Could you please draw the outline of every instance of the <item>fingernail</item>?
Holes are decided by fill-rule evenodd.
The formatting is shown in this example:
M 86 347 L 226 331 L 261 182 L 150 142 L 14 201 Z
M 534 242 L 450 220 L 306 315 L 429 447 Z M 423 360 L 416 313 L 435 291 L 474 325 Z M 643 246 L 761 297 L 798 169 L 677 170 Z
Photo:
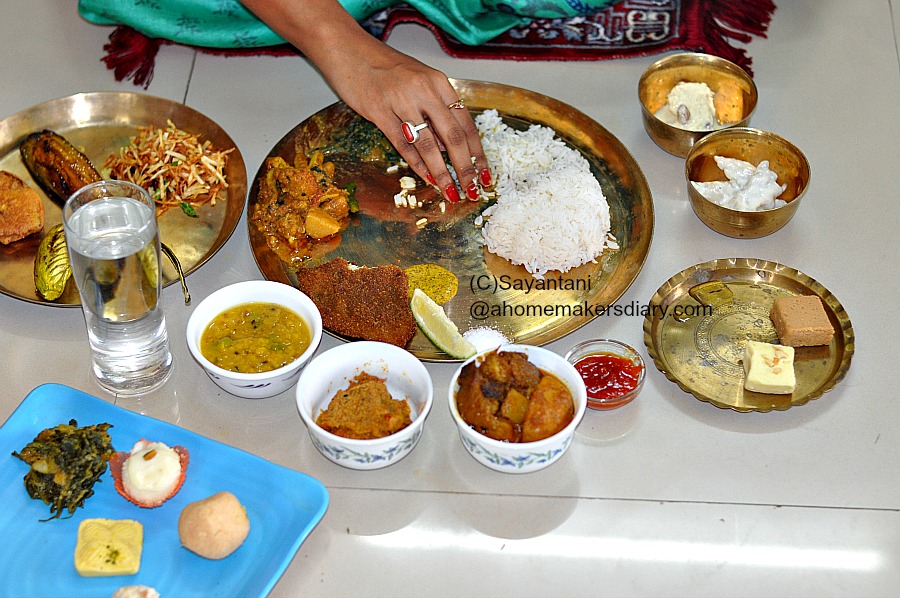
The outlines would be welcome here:
M 490 186 L 492 182 L 492 178 L 490 170 L 487 167 L 480 172 L 480 180 L 482 185 L 486 187 Z
M 430 184 L 435 185 L 436 181 L 434 177 L 432 176 L 430 172 L 426 174 L 426 179 Z
M 479 190 L 476 184 L 474 182 L 468 186 L 466 190 L 466 194 L 470 200 L 477 200 L 479 196 Z
M 454 184 L 450 184 L 446 186 L 444 191 L 446 196 L 450 201 L 455 203 L 460 201 L 460 196 L 458 190 Z

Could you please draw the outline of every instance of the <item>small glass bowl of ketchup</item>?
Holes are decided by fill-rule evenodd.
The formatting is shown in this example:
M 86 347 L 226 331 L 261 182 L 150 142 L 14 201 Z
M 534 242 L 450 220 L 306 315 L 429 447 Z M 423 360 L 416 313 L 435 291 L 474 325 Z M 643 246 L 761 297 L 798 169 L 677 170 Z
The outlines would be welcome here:
M 598 339 L 581 342 L 571 349 L 565 357 L 575 368 L 581 376 L 586 385 L 588 409 L 607 410 L 616 408 L 631 402 L 639 393 L 644 382 L 645 368 L 641 355 L 629 345 L 610 339 Z

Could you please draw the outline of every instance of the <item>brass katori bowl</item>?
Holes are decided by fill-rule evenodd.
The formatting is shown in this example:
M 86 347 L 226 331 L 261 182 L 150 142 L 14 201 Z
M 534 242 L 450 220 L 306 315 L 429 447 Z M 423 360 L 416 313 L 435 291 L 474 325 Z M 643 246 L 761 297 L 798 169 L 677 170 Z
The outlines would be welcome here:
M 739 66 L 723 58 L 701 53 L 679 53 L 658 60 L 645 71 L 639 81 L 638 89 L 644 127 L 653 141 L 664 150 L 679 157 L 685 157 L 693 145 L 713 131 L 696 131 L 684 129 L 667 123 L 656 116 L 657 112 L 666 105 L 668 96 L 673 87 L 680 82 L 706 83 L 716 97 L 716 115 L 725 128 L 747 126 L 758 102 L 758 91 L 752 78 Z
M 771 234 L 786 225 L 796 212 L 810 180 L 810 167 L 805 155 L 794 145 L 776 134 L 752 128 L 740 127 L 712 132 L 693 146 L 686 159 L 685 171 L 688 193 L 693 210 L 704 223 L 717 232 L 727 236 L 739 238 L 758 238 Z M 786 185 L 786 189 L 778 198 L 788 202 L 783 207 L 760 211 L 743 211 L 726 208 L 703 197 L 691 182 L 723 181 L 728 179 L 713 159 L 719 156 L 743 160 L 757 166 L 762 160 L 768 160 L 770 169 L 778 175 L 777 184 Z

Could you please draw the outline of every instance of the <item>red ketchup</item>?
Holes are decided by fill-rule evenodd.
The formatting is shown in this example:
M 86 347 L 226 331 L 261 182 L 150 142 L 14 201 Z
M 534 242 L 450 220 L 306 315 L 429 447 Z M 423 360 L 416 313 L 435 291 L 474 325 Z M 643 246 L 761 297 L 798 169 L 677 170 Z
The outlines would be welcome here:
M 643 366 L 635 365 L 630 359 L 611 353 L 597 353 L 588 355 L 576 362 L 575 367 L 584 381 L 590 406 L 597 408 L 612 408 L 625 404 L 625 400 L 616 401 L 637 387 Z

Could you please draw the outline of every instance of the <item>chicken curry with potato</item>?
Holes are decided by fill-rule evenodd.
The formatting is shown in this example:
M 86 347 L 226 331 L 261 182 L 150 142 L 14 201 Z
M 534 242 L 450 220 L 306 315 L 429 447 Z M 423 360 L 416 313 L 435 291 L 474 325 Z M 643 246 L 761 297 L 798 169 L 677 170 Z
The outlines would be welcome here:
M 266 237 L 268 246 L 286 262 L 292 263 L 304 258 L 311 244 L 339 233 L 348 224 L 351 207 L 350 192 L 333 184 L 334 164 L 324 160 L 324 154 L 316 149 L 308 158 L 301 153 L 297 154 L 293 166 L 280 157 L 266 158 L 264 176 L 260 181 L 257 201 L 251 220 Z
M 495 350 L 463 367 L 458 379 L 459 387 L 456 396 L 457 407 L 463 420 L 479 432 L 493 439 L 508 442 L 532 442 L 548 438 L 565 428 L 574 418 L 574 399 L 566 385 L 554 375 L 544 372 L 529 361 L 526 354 L 512 351 L 500 352 Z

